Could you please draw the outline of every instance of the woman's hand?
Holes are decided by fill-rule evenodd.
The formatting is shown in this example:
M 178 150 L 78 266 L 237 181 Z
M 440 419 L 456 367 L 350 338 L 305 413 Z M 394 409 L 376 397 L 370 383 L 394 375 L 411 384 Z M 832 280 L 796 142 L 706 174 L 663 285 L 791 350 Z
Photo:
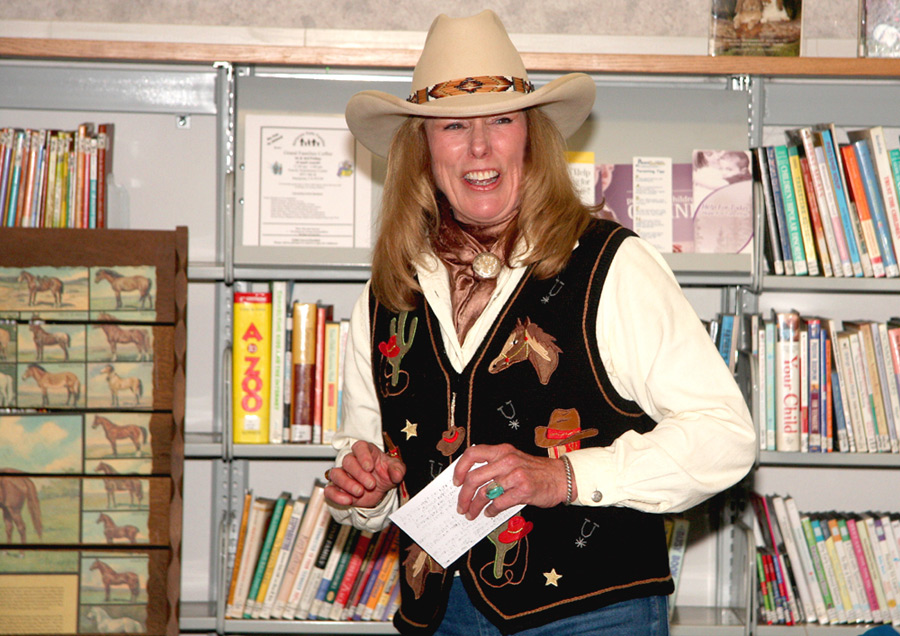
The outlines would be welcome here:
M 473 520 L 488 505 L 484 515 L 491 518 L 504 510 L 518 504 L 526 504 L 544 508 L 548 508 L 565 502 L 567 494 L 567 485 L 565 468 L 563 460 L 529 455 L 508 444 L 495 445 L 476 445 L 466 449 L 455 468 L 453 478 L 454 484 L 462 486 L 458 498 L 458 512 Z M 502 485 L 503 493 L 493 499 L 487 498 L 487 492 L 494 485 Z M 473 469 L 474 464 L 484 463 Z
M 344 456 L 340 466 L 328 470 L 328 483 L 325 488 L 324 493 L 327 500 L 336 506 L 348 506 L 364 508 L 373 508 L 384 498 L 385 494 L 394 489 L 402 480 L 406 471 L 406 466 L 400 459 L 392 457 L 370 442 L 358 441 L 352 446 L 350 453 Z

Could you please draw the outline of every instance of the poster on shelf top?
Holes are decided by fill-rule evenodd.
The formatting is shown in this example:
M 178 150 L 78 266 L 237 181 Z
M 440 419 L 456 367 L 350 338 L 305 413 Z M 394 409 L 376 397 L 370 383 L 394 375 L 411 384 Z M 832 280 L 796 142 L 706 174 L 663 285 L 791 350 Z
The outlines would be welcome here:
M 342 117 L 322 115 L 302 115 L 259 113 L 247 113 L 242 119 L 243 163 L 243 196 L 239 198 L 241 221 L 238 227 L 238 260 L 242 259 L 240 247 L 270 252 L 274 248 L 301 248 L 288 250 L 298 259 L 312 263 L 345 262 L 367 262 L 372 236 L 372 154 L 354 139 Z
M 859 42 L 859 53 L 861 57 L 882 58 L 893 58 L 900 57 L 900 0 L 859 0 L 860 23 Z
M 800 56 L 802 25 L 801 0 L 711 0 L 709 39 L 709 54 L 713 56 L 733 55 L 748 56 Z

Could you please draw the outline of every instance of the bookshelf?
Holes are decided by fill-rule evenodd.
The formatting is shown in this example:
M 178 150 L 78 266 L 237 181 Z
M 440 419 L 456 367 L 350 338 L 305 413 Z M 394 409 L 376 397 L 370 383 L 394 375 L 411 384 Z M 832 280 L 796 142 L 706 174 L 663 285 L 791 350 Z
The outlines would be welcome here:
M 297 279 L 306 282 L 314 299 L 335 288 L 342 297 L 353 298 L 369 275 L 363 263 L 324 267 L 292 265 L 290 251 L 259 257 L 236 250 L 235 230 L 240 211 L 240 113 L 245 109 L 297 110 L 297 93 L 311 96 L 301 107 L 316 112 L 340 113 L 347 96 L 378 81 L 385 90 L 404 86 L 419 52 L 407 50 L 0 38 L 0 116 L 4 125 L 62 127 L 85 120 L 113 119 L 117 125 L 115 172 L 124 227 L 158 229 L 188 224 L 191 260 L 188 269 L 190 299 L 186 419 L 185 525 L 183 597 L 180 610 L 182 632 L 375 634 L 394 633 L 392 626 L 310 622 L 224 621 L 221 604 L 228 525 L 244 487 L 291 475 L 297 485 L 310 483 L 331 462 L 333 451 L 320 447 L 232 445 L 228 434 L 227 374 L 208 371 L 227 368 L 230 333 L 230 284 L 235 280 Z M 632 154 L 669 155 L 686 161 L 693 147 L 749 147 L 775 129 L 805 122 L 833 121 L 839 126 L 900 125 L 890 105 L 898 103 L 900 60 L 832 58 L 726 58 L 526 52 L 522 55 L 536 82 L 573 70 L 591 73 L 601 88 L 594 125 L 579 133 L 572 145 L 601 152 L 605 161 L 630 161 Z M 792 306 L 826 314 L 851 303 L 872 318 L 888 310 L 890 296 L 900 291 L 900 281 L 768 277 L 746 257 L 677 254 L 667 258 L 702 318 L 720 311 L 753 311 Z M 752 550 L 747 533 L 725 501 L 722 524 L 692 545 L 671 631 L 678 636 L 799 633 L 804 628 L 757 626 L 754 620 Z M 815 457 L 763 452 L 756 474 L 772 480 L 862 473 L 862 484 L 900 473 L 895 456 Z M 806 626 L 804 634 L 857 634 L 865 627 Z

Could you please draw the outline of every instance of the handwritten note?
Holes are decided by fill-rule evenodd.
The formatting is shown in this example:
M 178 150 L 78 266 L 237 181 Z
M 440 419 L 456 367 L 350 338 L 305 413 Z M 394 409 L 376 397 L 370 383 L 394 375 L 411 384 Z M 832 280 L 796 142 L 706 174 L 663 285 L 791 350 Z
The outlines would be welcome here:
M 400 508 L 390 515 L 391 520 L 396 524 L 444 568 L 448 567 L 458 558 L 479 541 L 522 509 L 524 504 L 506 510 L 494 517 L 486 517 L 483 510 L 473 521 L 456 512 L 458 495 L 460 488 L 453 485 L 452 477 L 455 461 L 421 491 Z

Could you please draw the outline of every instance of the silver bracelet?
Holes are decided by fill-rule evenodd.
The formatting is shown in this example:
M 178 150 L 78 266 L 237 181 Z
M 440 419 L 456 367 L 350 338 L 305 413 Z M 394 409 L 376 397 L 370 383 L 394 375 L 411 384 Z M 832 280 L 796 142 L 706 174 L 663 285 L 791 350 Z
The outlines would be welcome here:
M 564 464 L 566 477 L 566 482 L 567 492 L 565 502 L 564 502 L 567 506 L 573 503 L 573 481 L 571 464 L 569 459 L 564 453 L 561 457 Z

